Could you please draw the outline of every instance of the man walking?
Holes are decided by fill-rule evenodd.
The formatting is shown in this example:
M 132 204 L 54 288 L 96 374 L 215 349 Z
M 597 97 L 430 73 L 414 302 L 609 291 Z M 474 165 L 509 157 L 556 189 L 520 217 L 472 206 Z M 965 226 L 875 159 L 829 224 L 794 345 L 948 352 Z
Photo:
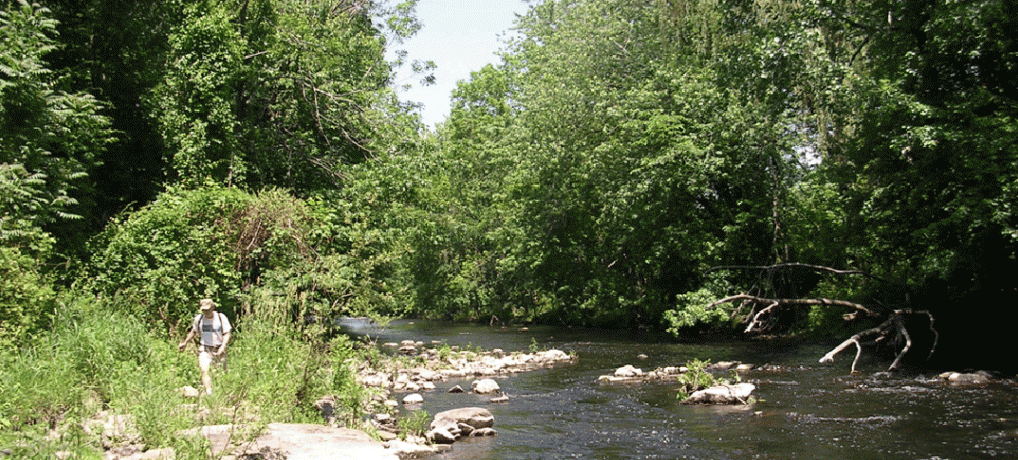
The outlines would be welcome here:
M 202 383 L 207 394 L 211 394 L 212 390 L 210 369 L 213 363 L 226 369 L 226 348 L 230 340 L 232 328 L 227 317 L 215 310 L 216 305 L 210 298 L 200 300 L 201 313 L 196 316 L 186 337 L 177 347 L 182 352 L 186 346 L 196 335 L 200 333 L 200 339 L 198 360 Z

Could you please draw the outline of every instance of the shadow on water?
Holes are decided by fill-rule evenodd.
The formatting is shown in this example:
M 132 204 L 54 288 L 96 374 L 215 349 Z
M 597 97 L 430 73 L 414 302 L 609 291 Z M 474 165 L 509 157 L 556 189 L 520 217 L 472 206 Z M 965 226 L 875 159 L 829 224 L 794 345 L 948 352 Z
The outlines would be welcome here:
M 373 337 L 381 342 L 406 340 L 439 341 L 454 345 L 526 352 L 534 340 L 542 348 L 556 348 L 579 355 L 578 362 L 498 379 L 500 387 L 512 397 L 507 404 L 489 404 L 486 397 L 470 394 L 449 394 L 445 391 L 458 384 L 468 389 L 472 379 L 439 382 L 437 391 L 426 393 L 423 409 L 432 414 L 456 407 L 479 406 L 488 408 L 495 416 L 498 437 L 461 440 L 443 459 L 540 459 L 563 458 L 608 459 L 714 459 L 737 458 L 785 459 L 802 458 L 849 459 L 896 458 L 927 459 L 1006 458 L 1018 457 L 1018 387 L 1012 379 L 976 386 L 952 386 L 920 376 L 896 378 L 883 375 L 881 363 L 863 363 L 861 375 L 849 375 L 850 356 L 825 366 L 816 361 L 829 350 L 827 346 L 778 342 L 673 343 L 661 337 L 613 332 L 536 327 L 524 329 L 419 321 L 396 321 L 383 329 L 355 319 L 341 322 L 347 334 Z M 657 367 L 680 365 L 693 358 L 774 365 L 770 370 L 745 373 L 743 379 L 756 383 L 759 402 L 750 407 L 684 406 L 677 401 L 675 386 L 667 382 L 623 385 L 596 383 L 597 377 L 628 363 L 648 371 Z

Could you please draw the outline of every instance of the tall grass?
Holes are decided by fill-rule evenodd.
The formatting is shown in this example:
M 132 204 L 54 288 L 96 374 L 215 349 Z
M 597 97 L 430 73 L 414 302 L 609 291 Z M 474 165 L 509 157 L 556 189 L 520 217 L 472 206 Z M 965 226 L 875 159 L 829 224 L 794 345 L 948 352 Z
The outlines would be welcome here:
M 336 396 L 336 421 L 355 427 L 359 423 L 367 394 L 357 383 L 350 362 L 358 357 L 345 337 L 309 340 L 308 331 L 299 331 L 275 321 L 250 317 L 238 319 L 229 351 L 229 370 L 213 373 L 213 394 L 191 400 L 177 391 L 184 386 L 200 387 L 195 355 L 190 351 L 178 353 L 175 338 L 165 337 L 165 330 L 148 326 L 122 312 L 127 310 L 80 296 L 63 302 L 49 331 L 19 349 L 0 352 L 0 448 L 9 450 L 14 458 L 51 458 L 57 451 L 66 451 L 80 458 L 102 458 L 102 451 L 114 445 L 143 444 L 149 448 L 175 447 L 178 459 L 209 458 L 208 443 L 187 431 L 204 425 L 237 424 L 247 425 L 246 436 L 254 436 L 259 429 L 272 422 L 322 422 L 314 402 L 326 395 Z M 103 422 L 112 419 L 127 420 L 125 428 L 103 433 Z

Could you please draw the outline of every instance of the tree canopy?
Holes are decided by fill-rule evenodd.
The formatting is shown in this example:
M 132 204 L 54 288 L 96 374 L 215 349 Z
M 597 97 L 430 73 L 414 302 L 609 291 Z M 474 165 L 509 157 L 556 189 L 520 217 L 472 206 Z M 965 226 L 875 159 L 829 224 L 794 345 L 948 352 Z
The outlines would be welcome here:
M 253 0 L 5 2 L 0 57 L 0 186 L 4 190 L 0 232 L 11 269 L 42 292 L 86 274 L 105 273 L 91 292 L 142 298 L 143 317 L 172 326 L 180 311 L 165 307 L 207 290 L 225 295 L 243 312 L 277 292 L 300 305 L 291 315 L 383 313 L 490 322 L 532 322 L 671 331 L 680 336 L 707 329 L 729 332 L 761 329 L 763 317 L 715 300 L 726 298 L 837 298 L 847 303 L 801 302 L 765 322 L 771 332 L 826 332 L 873 320 L 831 306 L 923 310 L 955 331 L 944 334 L 945 348 L 1001 335 L 974 331 L 1014 322 L 1018 235 L 1018 149 L 1016 141 L 1014 2 L 718 0 L 548 0 L 533 3 L 501 50 L 501 62 L 478 69 L 452 93 L 452 114 L 433 132 L 426 131 L 410 102 L 399 102 L 391 73 L 407 56 L 388 62 L 384 53 L 419 29 L 413 2 Z M 188 280 L 160 291 L 151 278 Z M 847 271 L 869 274 L 853 281 L 829 274 Z M 779 272 L 722 267 L 794 267 Z M 265 229 L 244 246 L 245 229 Z M 35 292 L 26 284 L 4 292 Z

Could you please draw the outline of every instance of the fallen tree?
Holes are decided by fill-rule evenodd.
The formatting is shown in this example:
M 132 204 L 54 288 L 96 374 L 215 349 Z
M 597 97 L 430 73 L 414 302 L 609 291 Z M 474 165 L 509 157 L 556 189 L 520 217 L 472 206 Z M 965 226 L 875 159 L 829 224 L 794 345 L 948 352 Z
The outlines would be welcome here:
M 834 361 L 834 357 L 852 345 L 856 345 L 856 354 L 850 371 L 854 374 L 862 351 L 863 338 L 873 338 L 873 343 L 887 343 L 900 348 L 888 369 L 893 372 L 898 369 L 907 353 L 913 349 L 914 341 L 908 329 L 906 317 L 919 314 L 929 321 L 929 331 L 932 335 L 932 344 L 926 359 L 930 358 L 935 350 L 939 336 L 935 328 L 933 315 L 927 310 L 894 309 L 879 305 L 871 306 L 839 299 L 765 296 L 761 291 L 775 291 L 775 277 L 781 271 L 793 268 L 812 271 L 816 273 L 837 276 L 862 276 L 885 283 L 886 281 L 860 270 L 840 270 L 828 267 L 796 263 L 785 263 L 766 266 L 723 266 L 711 268 L 708 272 L 723 270 L 760 270 L 762 283 L 752 287 L 749 293 L 742 293 L 725 297 L 710 304 L 705 309 L 712 309 L 724 304 L 738 304 L 731 313 L 733 318 L 743 314 L 744 333 L 766 334 L 774 327 L 779 314 L 784 309 L 795 306 L 826 306 L 851 310 L 842 316 L 846 322 L 868 317 L 874 321 L 883 318 L 883 322 L 877 326 L 863 330 L 844 341 L 821 358 L 820 363 L 830 363 Z

